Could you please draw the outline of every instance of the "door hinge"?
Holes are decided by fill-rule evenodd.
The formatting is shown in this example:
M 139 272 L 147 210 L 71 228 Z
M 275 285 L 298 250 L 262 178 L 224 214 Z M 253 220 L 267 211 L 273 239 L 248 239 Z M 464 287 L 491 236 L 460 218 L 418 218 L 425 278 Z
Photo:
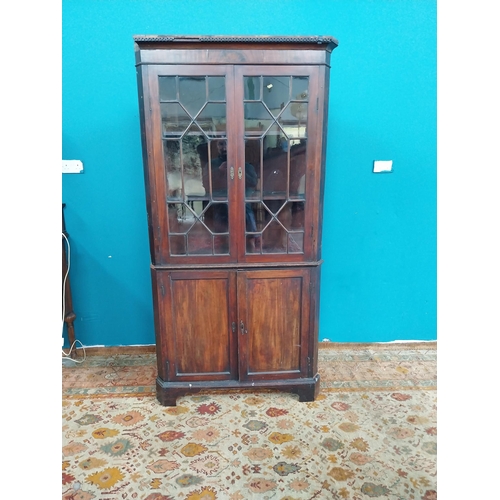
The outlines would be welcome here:
M 237 325 L 236 327 L 236 322 L 232 322 L 231 326 L 232 328 L 232 332 L 235 333 L 236 331 Z
M 307 367 L 308 373 L 311 373 L 311 358 L 309 357 L 307 357 Z
M 165 288 L 163 284 L 160 285 L 160 286 L 162 297 L 165 297 Z

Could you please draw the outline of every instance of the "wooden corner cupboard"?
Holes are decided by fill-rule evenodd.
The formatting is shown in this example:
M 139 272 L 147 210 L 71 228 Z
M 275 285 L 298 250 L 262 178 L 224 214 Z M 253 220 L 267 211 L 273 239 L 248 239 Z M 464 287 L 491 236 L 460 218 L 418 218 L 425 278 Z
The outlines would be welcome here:
M 134 36 L 150 247 L 158 375 L 156 383 L 158 402 L 173 407 L 180 395 L 220 389 L 275 389 L 297 393 L 300 401 L 313 401 L 318 394 L 320 379 L 317 367 L 321 239 L 330 57 L 338 42 L 333 37 L 215 36 Z

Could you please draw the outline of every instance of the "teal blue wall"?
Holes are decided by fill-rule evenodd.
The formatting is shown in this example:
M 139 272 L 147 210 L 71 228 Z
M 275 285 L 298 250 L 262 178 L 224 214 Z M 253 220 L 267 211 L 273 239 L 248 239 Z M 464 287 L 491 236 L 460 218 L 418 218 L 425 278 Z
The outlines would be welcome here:
M 320 338 L 338 342 L 381 342 L 397 340 L 436 340 L 436 9 L 436 0 L 293 0 L 272 1 L 134 0 L 63 0 L 62 58 L 63 90 L 62 159 L 80 159 L 84 165 L 84 174 L 62 174 L 62 188 L 66 222 L 71 242 L 71 270 L 76 336 L 85 346 L 154 344 L 154 335 L 148 242 L 133 40 L 133 34 L 332 35 L 340 42 L 332 57 L 325 192 L 320 327 Z M 393 159 L 394 169 L 390 174 L 372 174 L 373 160 Z

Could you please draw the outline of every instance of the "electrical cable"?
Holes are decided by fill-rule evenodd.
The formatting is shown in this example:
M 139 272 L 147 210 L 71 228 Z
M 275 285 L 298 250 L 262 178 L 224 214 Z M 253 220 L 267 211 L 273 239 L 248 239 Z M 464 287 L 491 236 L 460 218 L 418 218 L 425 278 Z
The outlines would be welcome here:
M 63 355 L 62 358 L 77 363 L 83 363 L 86 359 L 86 354 L 84 345 L 77 339 L 75 339 L 75 340 L 71 346 L 69 352 L 67 353 L 66 354 L 64 350 L 62 350 Z M 78 360 L 71 357 L 71 354 L 76 343 L 77 341 L 81 346 L 83 350 L 83 354 L 84 356 L 82 360 Z
M 62 348 L 63 359 L 71 360 L 76 363 L 82 363 L 86 358 L 86 354 L 84 345 L 80 341 L 76 339 L 71 346 L 69 351 L 67 354 Z M 65 299 L 66 282 L 69 275 L 71 260 L 71 250 L 69 241 L 67 237 L 63 231 L 62 235 L 66 242 L 67 248 L 67 270 L 64 277 L 63 282 L 63 287 L 62 292 L 63 296 L 62 315 L 62 328 L 64 332 L 65 306 L 66 308 Z M 72 358 L 71 355 L 77 341 L 80 344 L 83 350 L 84 357 L 83 360 L 77 360 Z

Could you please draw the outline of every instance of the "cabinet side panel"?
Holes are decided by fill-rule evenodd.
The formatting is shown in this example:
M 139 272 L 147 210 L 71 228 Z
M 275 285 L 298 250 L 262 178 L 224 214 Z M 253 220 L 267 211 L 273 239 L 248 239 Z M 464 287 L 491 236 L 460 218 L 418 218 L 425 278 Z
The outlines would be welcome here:
M 194 279 L 184 278 L 182 279 L 171 279 L 170 291 L 171 299 L 171 329 L 174 340 L 175 378 L 179 379 L 188 376 L 218 377 L 223 376 L 229 377 L 231 373 L 230 338 L 231 328 L 229 318 L 229 284 L 228 279 Z
M 247 295 L 249 299 L 247 303 L 248 344 L 248 373 L 299 372 L 301 363 L 301 337 L 302 329 L 301 302 L 303 282 L 302 277 L 289 278 L 280 277 L 276 278 L 265 278 L 247 279 Z
M 153 264 L 157 261 L 158 249 L 155 244 L 154 225 L 153 219 L 156 219 L 156 213 L 153 214 L 153 201 L 155 198 L 155 181 L 152 172 L 151 152 L 152 148 L 151 143 L 151 134 L 150 130 L 151 124 L 149 113 L 150 105 L 149 101 L 148 80 L 149 67 L 145 66 L 141 66 L 136 69 L 137 75 L 138 97 L 140 120 L 143 165 L 145 189 L 149 239 L 150 259 Z

